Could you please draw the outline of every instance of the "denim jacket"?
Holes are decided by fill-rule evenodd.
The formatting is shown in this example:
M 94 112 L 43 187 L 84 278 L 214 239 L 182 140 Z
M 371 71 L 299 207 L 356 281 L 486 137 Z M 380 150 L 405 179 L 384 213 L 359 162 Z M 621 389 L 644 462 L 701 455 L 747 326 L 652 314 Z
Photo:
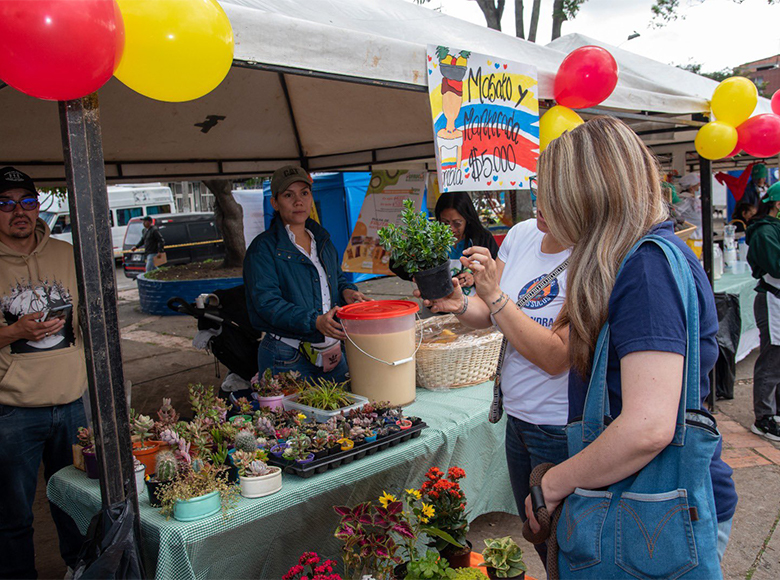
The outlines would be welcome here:
M 246 252 L 243 273 L 250 322 L 256 330 L 275 333 L 280 336 L 315 343 L 322 342 L 324 337 L 316 328 L 316 318 L 323 313 L 319 277 L 316 269 L 310 260 L 294 246 L 280 219 L 276 219 L 267 230 L 255 238 Z M 327 274 L 332 304 L 345 305 L 342 294 L 345 289 L 356 289 L 355 285 L 347 282 L 340 266 L 340 258 L 326 230 L 313 220 L 308 219 L 305 226 L 314 236 L 320 260 Z

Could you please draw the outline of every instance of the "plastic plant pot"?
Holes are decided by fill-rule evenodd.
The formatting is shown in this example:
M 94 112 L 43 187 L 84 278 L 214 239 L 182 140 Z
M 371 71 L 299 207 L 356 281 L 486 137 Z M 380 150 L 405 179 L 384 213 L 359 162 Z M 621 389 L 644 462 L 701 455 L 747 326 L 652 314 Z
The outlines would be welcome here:
M 377 435 L 374 431 L 373 434 L 365 437 L 364 441 L 367 443 L 371 443 L 376 441 L 377 437 Z
M 443 298 L 449 295 L 453 292 L 452 277 L 451 275 L 449 261 L 445 262 L 433 268 L 417 272 L 414 276 L 414 281 L 417 285 L 422 298 L 431 301 Z
M 286 448 L 286 445 L 281 444 L 277 444 L 270 449 L 270 452 L 274 457 L 281 458 Z
M 302 459 L 296 459 L 295 462 L 302 465 L 310 463 L 315 459 L 314 453 L 309 453 L 306 458 Z
M 147 494 L 149 501 L 150 506 L 158 508 L 161 507 L 161 503 L 159 495 L 162 490 L 163 486 L 170 482 L 162 482 L 151 478 L 146 480 Z
M 403 419 L 398 422 L 398 426 L 402 431 L 410 429 L 412 426 L 412 422 L 406 419 Z
M 252 416 L 248 415 L 236 415 L 230 418 L 230 422 L 234 424 L 234 425 L 242 423 L 247 423 L 252 424 Z
M 280 468 L 276 467 L 269 467 L 273 472 L 263 476 L 249 477 L 239 476 L 239 483 L 241 495 L 246 498 L 256 498 L 263 497 L 278 492 L 282 487 L 282 472 Z
M 144 442 L 133 442 L 133 454 L 147 469 L 151 473 L 155 471 L 156 467 L 156 456 L 160 448 L 159 443 L 148 440 Z
M 88 478 L 93 479 L 99 479 L 99 471 L 95 448 L 86 448 L 82 451 L 84 459 L 85 470 Z
M 269 397 L 262 397 L 253 392 L 253 398 L 257 400 L 260 407 L 264 407 L 273 410 L 279 409 L 283 409 L 284 395 L 281 395 Z
M 500 578 L 496 574 L 496 570 L 491 567 L 486 567 L 486 571 L 488 576 L 491 580 L 497 580 Z M 525 580 L 525 572 L 521 572 L 519 575 L 511 577 L 504 578 L 500 580 Z
M 175 520 L 186 522 L 199 520 L 217 513 L 221 508 L 221 499 L 219 491 L 216 490 L 207 494 L 187 500 L 178 500 L 174 503 L 173 514 Z
M 144 480 L 146 471 L 145 465 L 141 464 L 140 468 L 135 470 L 135 481 L 137 494 L 140 496 L 145 490 Z
M 348 451 L 354 448 L 355 445 L 353 441 L 349 439 L 340 439 L 339 442 L 341 446 L 341 451 Z

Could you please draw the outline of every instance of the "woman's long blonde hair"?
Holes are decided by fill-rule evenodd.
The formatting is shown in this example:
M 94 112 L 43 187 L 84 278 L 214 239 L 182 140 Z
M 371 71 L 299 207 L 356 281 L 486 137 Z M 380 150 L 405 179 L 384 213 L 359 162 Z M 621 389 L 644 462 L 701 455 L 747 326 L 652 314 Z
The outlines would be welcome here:
M 621 121 L 607 117 L 597 117 L 552 141 L 541 155 L 538 162 L 538 206 L 555 239 L 572 250 L 567 276 L 567 299 L 556 326 L 569 325 L 572 366 L 584 376 L 588 374 L 600 330 L 608 316 L 608 304 L 620 264 L 632 246 L 654 225 L 663 221 L 668 215 L 662 196 L 658 163 L 654 156 L 631 129 Z

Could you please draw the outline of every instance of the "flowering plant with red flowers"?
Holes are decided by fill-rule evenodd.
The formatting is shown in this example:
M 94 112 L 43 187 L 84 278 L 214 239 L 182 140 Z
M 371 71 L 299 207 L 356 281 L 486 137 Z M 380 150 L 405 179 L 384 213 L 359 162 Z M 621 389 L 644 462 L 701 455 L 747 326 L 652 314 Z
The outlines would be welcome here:
M 334 572 L 336 562 L 328 559 L 323 560 L 316 552 L 304 552 L 299 559 L 298 564 L 292 566 L 282 578 L 282 580 L 342 580 L 341 576 Z
M 466 511 L 466 500 L 465 495 L 458 482 L 466 476 L 465 471 L 457 466 L 449 467 L 446 475 L 437 467 L 431 467 L 425 475 L 426 479 L 419 491 L 426 502 L 433 506 L 435 512 L 428 523 L 429 527 L 439 530 L 442 534 L 431 534 L 432 540 L 428 545 L 440 551 L 450 545 L 459 548 L 465 547 L 466 537 L 469 527 Z

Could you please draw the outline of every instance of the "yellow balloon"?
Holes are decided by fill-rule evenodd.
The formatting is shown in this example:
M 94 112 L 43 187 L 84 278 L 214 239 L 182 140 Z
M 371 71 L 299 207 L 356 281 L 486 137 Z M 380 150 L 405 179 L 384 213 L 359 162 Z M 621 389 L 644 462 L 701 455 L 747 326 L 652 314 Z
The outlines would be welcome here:
M 707 159 L 714 160 L 723 158 L 727 156 L 733 151 L 736 146 L 738 138 L 737 130 L 729 124 L 722 121 L 713 121 L 701 127 L 697 133 L 695 140 L 695 147 L 698 153 L 703 157 Z
M 563 133 L 572 129 L 582 124 L 583 120 L 576 112 L 566 107 L 560 105 L 556 105 L 549 109 L 540 119 L 540 152 L 544 150 L 551 141 L 560 137 Z
M 117 0 L 124 22 L 126 42 L 121 62 L 115 73 L 116 77 L 130 88 L 147 97 L 168 102 L 189 101 L 206 95 L 219 85 L 228 73 L 232 64 L 234 43 L 232 27 L 226 14 L 216 0 Z
M 714 91 L 711 103 L 711 109 L 716 119 L 736 127 L 748 119 L 755 109 L 757 102 L 758 94 L 756 86 L 752 81 L 744 77 L 731 77 L 721 82 Z

